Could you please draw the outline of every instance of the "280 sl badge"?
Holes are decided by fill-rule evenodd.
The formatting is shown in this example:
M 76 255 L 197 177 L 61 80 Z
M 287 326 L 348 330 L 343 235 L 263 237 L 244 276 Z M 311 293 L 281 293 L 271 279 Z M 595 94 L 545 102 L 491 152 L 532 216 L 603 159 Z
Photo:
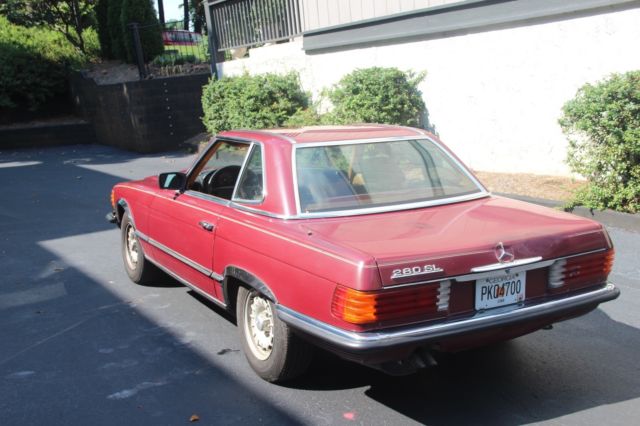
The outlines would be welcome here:
M 443 272 L 443 269 L 433 264 L 428 264 L 421 266 L 416 266 L 400 269 L 396 269 L 392 271 L 391 279 L 403 278 L 413 276 L 429 274 L 440 272 Z

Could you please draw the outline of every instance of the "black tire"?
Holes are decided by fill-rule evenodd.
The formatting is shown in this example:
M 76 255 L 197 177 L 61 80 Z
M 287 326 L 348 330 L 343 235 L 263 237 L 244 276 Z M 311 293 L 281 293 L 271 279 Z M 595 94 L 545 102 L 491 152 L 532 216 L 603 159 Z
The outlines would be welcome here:
M 126 273 L 133 282 L 144 285 L 151 284 L 156 281 L 162 276 L 162 272 L 145 257 L 143 249 L 135 232 L 135 227 L 127 212 L 125 212 L 121 222 L 121 252 Z M 136 253 L 135 260 L 132 254 L 134 250 Z M 128 241 L 131 237 L 131 242 Z
M 253 369 L 260 377 L 269 382 L 283 382 L 302 375 L 307 369 L 312 358 L 313 350 L 311 345 L 292 332 L 288 326 L 278 318 L 273 303 L 255 290 L 239 287 L 236 306 L 237 323 L 244 353 L 249 363 Z M 251 312 L 254 302 L 270 312 L 265 323 L 271 322 L 271 350 L 266 350 L 255 341 L 260 339 L 251 336 Z M 269 335 L 260 331 L 262 337 Z

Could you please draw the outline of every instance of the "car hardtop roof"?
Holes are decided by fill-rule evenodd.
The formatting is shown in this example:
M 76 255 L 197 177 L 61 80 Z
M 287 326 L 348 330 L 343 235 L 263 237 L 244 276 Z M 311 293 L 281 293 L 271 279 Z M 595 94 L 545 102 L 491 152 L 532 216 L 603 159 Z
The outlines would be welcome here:
M 326 142 L 374 139 L 415 136 L 417 138 L 430 134 L 425 131 L 408 127 L 374 124 L 359 124 L 344 126 L 316 126 L 296 128 L 291 128 L 256 130 L 233 130 L 220 133 L 218 136 L 223 137 L 247 139 L 271 144 L 322 143 Z

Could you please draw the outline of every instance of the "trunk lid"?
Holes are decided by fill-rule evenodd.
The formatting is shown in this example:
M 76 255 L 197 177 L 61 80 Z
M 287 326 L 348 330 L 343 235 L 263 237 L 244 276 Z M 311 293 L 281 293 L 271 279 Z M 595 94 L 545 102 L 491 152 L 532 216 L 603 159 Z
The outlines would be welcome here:
M 543 260 L 607 247 L 608 243 L 600 225 L 594 221 L 566 213 L 502 197 L 488 197 L 483 199 L 441 206 L 413 210 L 358 216 L 307 221 L 304 226 L 313 233 L 337 244 L 349 246 L 372 256 L 377 261 L 383 286 L 390 286 L 414 282 L 435 280 L 439 278 L 469 274 L 474 267 L 497 263 L 500 251 L 498 246 L 501 242 L 507 252 L 507 261 L 511 254 L 515 260 L 541 256 Z

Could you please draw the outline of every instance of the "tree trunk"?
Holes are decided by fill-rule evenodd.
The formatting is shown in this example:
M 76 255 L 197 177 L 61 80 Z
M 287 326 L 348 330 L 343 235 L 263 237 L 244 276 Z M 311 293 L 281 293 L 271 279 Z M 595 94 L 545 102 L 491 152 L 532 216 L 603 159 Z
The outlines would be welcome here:
M 184 30 L 189 30 L 189 0 L 183 0 L 184 20 Z
M 164 0 L 157 0 L 158 11 L 159 17 L 159 21 L 162 28 L 164 28 L 165 24 L 164 8 L 163 1 Z

